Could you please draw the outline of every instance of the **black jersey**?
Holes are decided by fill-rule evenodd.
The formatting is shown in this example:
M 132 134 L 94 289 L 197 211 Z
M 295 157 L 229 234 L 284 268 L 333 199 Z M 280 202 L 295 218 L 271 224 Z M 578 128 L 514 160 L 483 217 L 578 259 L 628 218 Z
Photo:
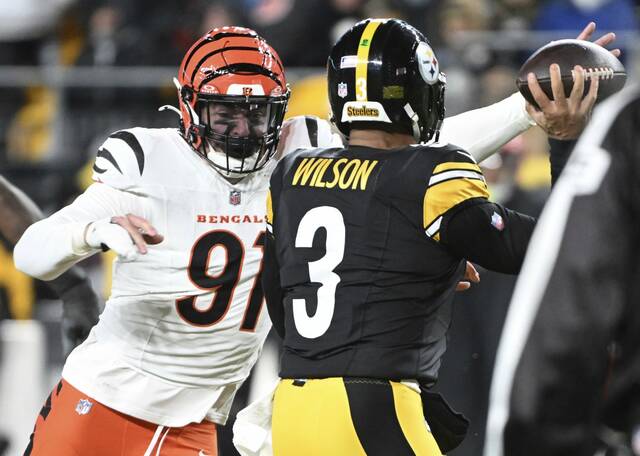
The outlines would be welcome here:
M 397 379 L 417 379 L 428 382 L 435 380 L 445 346 L 455 288 L 466 268 L 463 260 L 440 242 L 444 230 L 443 219 L 458 208 L 487 201 L 488 191 L 481 171 L 470 155 L 454 146 L 412 146 L 400 149 L 382 150 L 360 147 L 298 151 L 281 161 L 272 176 L 268 218 L 278 269 L 285 317 L 285 333 L 281 375 L 288 378 L 346 376 Z

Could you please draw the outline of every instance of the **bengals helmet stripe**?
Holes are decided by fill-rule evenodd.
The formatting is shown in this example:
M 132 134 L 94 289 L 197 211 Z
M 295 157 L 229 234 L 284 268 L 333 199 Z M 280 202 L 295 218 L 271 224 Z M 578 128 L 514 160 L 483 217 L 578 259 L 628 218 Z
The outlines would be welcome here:
M 260 49 L 256 47 L 234 46 L 230 46 L 219 49 L 213 51 L 201 58 L 201 59 L 195 67 L 190 78 L 194 79 L 197 72 L 205 61 L 212 56 L 221 53 L 225 52 L 238 51 L 254 51 L 267 56 L 274 58 L 272 54 L 268 52 L 264 52 Z M 280 68 L 281 72 L 282 70 L 281 66 Z M 279 64 L 277 60 L 275 61 Z
M 275 82 L 279 84 L 278 76 L 272 72 L 261 66 L 253 64 L 245 64 L 240 63 L 221 68 L 210 74 L 202 80 L 199 87 L 201 87 L 205 84 L 215 79 L 215 78 L 229 74 L 262 75 L 267 76 Z
M 218 32 L 215 36 L 207 35 L 195 46 L 191 50 L 184 60 L 181 66 L 183 74 L 182 73 L 183 78 L 185 76 L 184 72 L 189 64 L 192 57 L 201 47 L 218 40 L 224 38 L 239 37 L 243 38 L 247 36 L 247 33 L 238 33 L 222 32 Z

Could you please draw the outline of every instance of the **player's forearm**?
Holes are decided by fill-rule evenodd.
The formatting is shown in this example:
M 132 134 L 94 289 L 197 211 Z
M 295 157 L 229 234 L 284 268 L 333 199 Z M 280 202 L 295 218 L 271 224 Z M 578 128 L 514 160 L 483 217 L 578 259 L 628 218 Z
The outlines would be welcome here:
M 482 203 L 469 205 L 457 211 L 443 222 L 441 240 L 451 251 L 460 257 L 476 263 L 485 268 L 502 273 L 516 274 L 520 271 L 535 224 L 535 219 L 526 215 L 505 208 L 497 204 L 487 201 Z
M 55 279 L 85 257 L 96 252 L 89 248 L 84 241 L 84 231 L 88 222 L 78 222 L 58 224 L 54 220 L 45 219 L 30 226 L 25 232 L 16 245 L 14 251 L 14 262 L 18 269 L 36 278 L 43 280 L 50 280 Z
M 0 233 L 13 247 L 27 227 L 36 221 L 42 218 L 42 213 L 30 198 L 0 175 Z
M 476 161 L 480 162 L 494 153 L 516 136 L 522 133 L 535 124 L 525 110 L 525 99 L 518 92 L 497 103 L 483 108 L 465 112 L 456 116 L 445 118 L 440 137 L 440 141 L 454 144 L 463 148 L 473 155 Z
M 53 280 L 76 263 L 98 251 L 87 244 L 85 236 L 86 227 L 92 222 L 119 215 L 130 213 L 142 216 L 146 215 L 141 198 L 129 193 L 114 189 L 104 184 L 93 184 L 71 204 L 49 217 L 30 226 L 16 245 L 14 252 L 14 261 L 19 270 L 42 280 Z

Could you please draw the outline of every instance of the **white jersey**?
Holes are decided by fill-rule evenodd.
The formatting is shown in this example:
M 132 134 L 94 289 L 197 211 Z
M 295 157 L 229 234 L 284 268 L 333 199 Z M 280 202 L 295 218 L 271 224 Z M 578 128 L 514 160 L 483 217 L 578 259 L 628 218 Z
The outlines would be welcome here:
M 139 208 L 134 213 L 145 218 L 164 236 L 164 240 L 130 263 L 119 258 L 114 263 L 112 292 L 99 321 L 88 341 L 72 353 L 64 368 L 63 377 L 77 388 L 104 404 L 129 415 L 166 426 L 179 426 L 206 418 L 224 424 L 233 395 L 255 362 L 270 326 L 263 304 L 263 297 L 259 274 L 263 245 L 266 192 L 270 169 L 264 169 L 232 185 L 192 150 L 176 129 L 135 129 L 116 132 L 100 147 L 94 167 L 94 179 L 104 185 L 135 195 Z

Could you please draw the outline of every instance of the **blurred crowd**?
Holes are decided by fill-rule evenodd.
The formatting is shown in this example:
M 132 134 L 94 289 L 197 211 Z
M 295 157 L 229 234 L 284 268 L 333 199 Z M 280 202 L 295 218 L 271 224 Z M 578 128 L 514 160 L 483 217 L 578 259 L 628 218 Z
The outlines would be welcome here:
M 18 2 L 1 2 L 0 17 L 4 25 L 0 31 L 0 66 L 12 67 L 14 78 L 5 79 L 0 68 L 0 165 L 61 160 L 78 164 L 87 158 L 96 139 L 109 131 L 134 124 L 156 126 L 171 122 L 167 114 L 156 114 L 154 107 L 174 101 L 174 92 L 170 82 L 171 71 L 178 65 L 185 51 L 196 38 L 213 27 L 231 24 L 248 26 L 258 31 L 278 50 L 293 82 L 300 82 L 301 88 L 295 91 L 289 115 L 304 114 L 328 115 L 322 71 L 328 51 L 335 38 L 359 19 L 366 17 L 400 17 L 424 31 L 431 40 L 448 78 L 448 113 L 453 114 L 498 100 L 513 91 L 516 71 L 529 53 L 551 37 L 572 37 L 590 20 L 596 21 L 599 29 L 619 32 L 621 46 L 635 42 L 630 35 L 638 30 L 637 2 L 633 0 L 213 0 L 186 0 L 179 2 L 163 0 L 26 0 Z M 87 82 L 93 74 L 122 67 L 140 67 L 131 79 L 156 74 L 150 68 L 169 70 L 163 80 L 134 88 L 104 84 L 99 88 Z M 80 80 L 55 79 L 61 69 L 93 69 L 96 73 L 84 73 Z M 25 66 L 38 68 L 41 83 L 25 84 L 19 69 Z M 300 80 L 296 68 L 317 68 L 316 75 Z
M 553 38 L 572 38 L 590 21 L 596 21 L 599 31 L 616 31 L 630 75 L 634 74 L 640 0 L 197 0 L 22 0 L 0 2 L 0 159 L 0 172 L 28 193 L 47 213 L 58 209 L 90 183 L 90 167 L 95 148 L 111 131 L 132 126 L 177 126 L 177 120 L 170 111 L 158 112 L 157 106 L 177 103 L 171 79 L 185 51 L 198 36 L 219 25 L 243 25 L 255 29 L 279 52 L 294 90 L 288 115 L 311 114 L 328 117 L 323 69 L 331 44 L 345 30 L 364 17 L 400 17 L 422 30 L 430 39 L 448 79 L 446 112 L 450 115 L 496 102 L 514 92 L 517 70 L 533 49 Z M 451 401 L 472 418 L 471 434 L 461 449 L 453 454 L 479 454 L 493 357 L 514 279 L 482 272 L 482 286 L 459 296 L 452 331 L 453 344 L 445 360 L 440 385 Z M 509 143 L 501 152 L 482 164 L 494 199 L 523 212 L 537 215 L 545 200 L 550 182 L 546 138 L 538 131 L 533 130 Z M 49 298 L 45 289 L 14 270 L 9 249 L 0 242 L 0 318 L 28 319 L 35 316 L 46 321 L 47 310 L 34 305 Z M 94 69 L 86 78 L 123 67 L 140 67 L 135 75 L 159 74 L 159 83 L 99 85 L 45 76 L 52 72 Z M 94 284 L 100 291 L 109 289 L 109 259 L 94 259 Z M 53 363 L 62 361 L 57 350 Z

